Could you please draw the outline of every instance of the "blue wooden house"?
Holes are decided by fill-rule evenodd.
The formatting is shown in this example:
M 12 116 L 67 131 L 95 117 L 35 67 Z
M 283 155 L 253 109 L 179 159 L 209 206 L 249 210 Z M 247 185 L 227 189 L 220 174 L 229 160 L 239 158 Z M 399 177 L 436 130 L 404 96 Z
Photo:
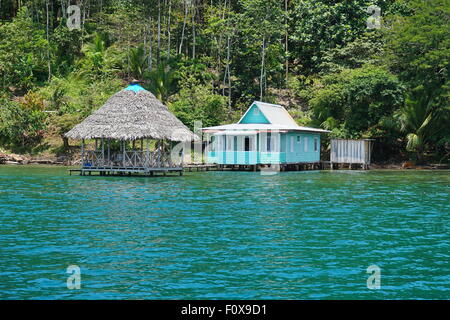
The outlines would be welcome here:
M 320 152 L 321 134 L 329 132 L 321 129 L 299 126 L 283 106 L 255 101 L 240 119 L 238 123 L 204 128 L 203 131 L 208 137 L 209 142 L 207 154 L 207 162 L 228 165 L 288 164 L 299 163 L 315 163 L 320 161 Z

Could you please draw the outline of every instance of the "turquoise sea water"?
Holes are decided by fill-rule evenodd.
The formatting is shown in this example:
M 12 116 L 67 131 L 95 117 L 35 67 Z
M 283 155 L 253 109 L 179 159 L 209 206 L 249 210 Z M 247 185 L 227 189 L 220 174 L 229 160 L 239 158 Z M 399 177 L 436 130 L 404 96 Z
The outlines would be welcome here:
M 211 172 L 187 173 L 182 177 L 94 177 L 68 176 L 67 168 L 54 167 L 0 166 L 0 298 L 5 299 L 414 299 L 450 299 L 450 249 L 450 173 L 442 171 L 380 171 L 288 172 L 268 177 L 252 172 Z M 78 265 L 81 269 L 81 290 L 69 290 L 66 285 L 68 265 Z M 366 268 L 376 264 L 381 270 L 381 290 L 368 290 Z

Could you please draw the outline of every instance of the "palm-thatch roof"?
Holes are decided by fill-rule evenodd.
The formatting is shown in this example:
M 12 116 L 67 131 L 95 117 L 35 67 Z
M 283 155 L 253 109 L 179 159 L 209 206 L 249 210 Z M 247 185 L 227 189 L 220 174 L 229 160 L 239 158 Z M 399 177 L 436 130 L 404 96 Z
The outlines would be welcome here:
M 196 141 L 200 138 L 192 132 L 161 103 L 154 95 L 137 84 L 131 84 L 131 85 L 115 94 L 100 108 L 71 130 L 64 135 L 69 138 L 79 139 L 107 138 L 121 140 L 134 140 L 143 138 L 160 139 L 164 139 L 174 141 Z

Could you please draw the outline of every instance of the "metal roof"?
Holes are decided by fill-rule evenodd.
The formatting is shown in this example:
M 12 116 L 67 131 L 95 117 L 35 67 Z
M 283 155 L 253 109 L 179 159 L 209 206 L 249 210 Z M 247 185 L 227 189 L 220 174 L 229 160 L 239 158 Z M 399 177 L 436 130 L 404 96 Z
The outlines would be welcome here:
M 297 126 L 297 124 L 290 114 L 289 114 L 285 108 L 280 105 L 271 104 L 258 101 L 254 101 L 252 105 L 256 105 L 261 111 L 270 123 L 276 125 Z
M 238 124 L 230 124 L 203 128 L 203 130 L 213 131 L 234 130 L 240 130 L 238 131 L 247 130 L 266 130 L 277 131 L 275 130 L 284 131 L 306 131 L 313 132 L 326 133 L 331 132 L 326 130 L 314 128 L 295 125 L 291 125 L 257 124 L 242 124 L 236 123 Z
M 241 131 L 249 130 L 292 131 L 305 131 L 323 133 L 329 133 L 330 131 L 321 129 L 301 126 L 299 126 L 283 106 L 258 101 L 254 101 L 241 118 L 238 123 L 211 127 L 201 128 L 204 130 L 212 131 L 237 130 Z M 258 123 L 252 124 L 245 124 L 240 123 L 255 104 L 267 119 L 271 123 L 267 124 Z

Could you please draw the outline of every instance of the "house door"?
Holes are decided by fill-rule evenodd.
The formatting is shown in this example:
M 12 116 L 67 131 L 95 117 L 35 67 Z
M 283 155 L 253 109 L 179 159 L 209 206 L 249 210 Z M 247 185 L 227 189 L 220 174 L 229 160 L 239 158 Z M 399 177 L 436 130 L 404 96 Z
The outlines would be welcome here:
M 249 164 L 250 150 L 250 146 L 251 140 L 250 142 L 250 137 L 246 136 L 245 135 L 244 142 L 245 164 Z

